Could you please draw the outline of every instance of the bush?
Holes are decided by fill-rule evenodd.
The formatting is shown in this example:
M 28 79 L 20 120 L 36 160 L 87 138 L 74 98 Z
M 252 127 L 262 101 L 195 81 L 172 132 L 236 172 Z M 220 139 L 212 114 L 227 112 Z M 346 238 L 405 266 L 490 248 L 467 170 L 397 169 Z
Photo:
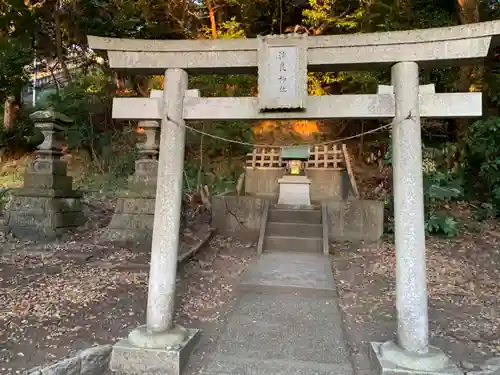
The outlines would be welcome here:
M 68 148 L 74 150 L 82 149 L 87 151 L 94 161 L 93 167 L 100 173 L 111 172 L 119 176 L 128 175 L 133 171 L 135 156 L 135 126 L 129 126 L 130 122 L 118 127 L 111 119 L 112 100 L 115 95 L 116 87 L 112 77 L 100 68 L 96 67 L 87 74 L 75 76 L 71 84 L 62 88 L 58 92 L 48 96 L 46 103 L 40 103 L 44 107 L 49 107 L 70 117 L 74 122 L 68 130 L 67 137 Z
M 496 211 L 497 216 L 500 212 L 500 117 L 492 117 L 488 119 L 477 121 L 470 127 L 467 142 L 468 149 L 467 156 L 467 174 L 471 188 L 469 192 L 492 204 Z
M 43 141 L 42 136 L 39 132 L 36 132 L 33 123 L 29 117 L 29 111 L 22 109 L 15 120 L 13 126 L 7 129 L 3 125 L 3 116 L 0 121 L 0 148 L 4 153 L 15 152 L 30 152 L 35 150 L 36 146 Z M 3 114 L 3 107 L 0 106 L 0 110 Z
M 455 236 L 459 231 L 459 224 L 449 213 L 442 209 L 443 205 L 451 201 L 456 200 L 463 195 L 463 171 L 454 167 L 450 168 L 450 154 L 457 150 L 454 144 L 446 144 L 441 148 L 424 148 L 423 153 L 423 187 L 425 218 L 425 229 L 428 234 L 443 234 L 447 236 Z M 385 163 L 390 165 L 392 162 L 392 147 L 390 147 L 385 157 Z M 393 217 L 388 219 L 388 231 L 393 230 Z M 387 203 L 387 209 L 393 209 L 393 198 Z

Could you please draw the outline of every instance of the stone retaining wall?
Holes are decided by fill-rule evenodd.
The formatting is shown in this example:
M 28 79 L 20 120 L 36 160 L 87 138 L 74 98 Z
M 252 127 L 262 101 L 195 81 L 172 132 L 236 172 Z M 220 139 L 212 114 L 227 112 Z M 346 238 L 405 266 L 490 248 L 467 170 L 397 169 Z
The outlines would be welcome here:
M 329 240 L 334 241 L 377 241 L 383 234 L 384 205 L 382 201 L 366 200 L 332 200 L 322 201 L 327 204 L 329 222 Z M 247 196 L 237 197 L 233 195 L 222 195 L 213 197 L 212 205 L 213 225 L 218 234 L 248 239 L 258 239 L 260 224 L 265 200 L 270 198 L 263 197 Z
M 329 239 L 332 241 L 376 241 L 380 239 L 383 234 L 384 225 L 384 205 L 382 201 L 368 200 L 350 200 L 344 201 L 331 200 L 322 202 L 327 204 L 328 217 L 330 222 L 329 229 Z
M 245 239 L 257 239 L 259 235 L 260 225 L 265 200 L 268 198 L 249 196 L 220 195 L 212 197 L 212 224 L 219 234 L 226 236 L 233 236 Z
M 324 199 L 345 199 L 350 193 L 350 184 L 349 179 L 345 170 L 324 169 L 308 169 L 306 172 L 307 177 L 311 179 L 311 201 L 318 202 Z M 285 170 L 276 168 L 262 169 L 253 169 L 247 168 L 245 179 L 245 192 L 254 196 L 277 198 L 279 194 L 279 187 L 278 180 L 285 175 Z

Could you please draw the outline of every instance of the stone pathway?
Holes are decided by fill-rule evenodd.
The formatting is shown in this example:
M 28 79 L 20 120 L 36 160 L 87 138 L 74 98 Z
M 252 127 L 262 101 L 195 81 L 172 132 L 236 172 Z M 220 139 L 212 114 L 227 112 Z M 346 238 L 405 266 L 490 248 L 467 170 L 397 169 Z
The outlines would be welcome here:
M 352 375 L 353 371 L 343 333 L 341 313 L 338 304 L 336 290 L 328 256 L 320 254 L 294 253 L 288 252 L 265 253 L 247 270 L 242 283 L 239 298 L 231 314 L 216 343 L 216 347 L 200 373 L 214 375 L 325 375 L 329 374 Z

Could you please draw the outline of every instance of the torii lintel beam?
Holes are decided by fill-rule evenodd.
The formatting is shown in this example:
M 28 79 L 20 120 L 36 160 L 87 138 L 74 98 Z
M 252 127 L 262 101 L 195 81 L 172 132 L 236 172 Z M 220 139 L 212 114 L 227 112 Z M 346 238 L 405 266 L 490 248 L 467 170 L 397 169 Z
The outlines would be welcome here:
M 309 96 L 305 110 L 294 112 L 259 112 L 258 107 L 258 99 L 253 97 L 222 97 L 216 98 L 196 97 L 197 93 L 189 93 L 196 90 L 188 90 L 184 100 L 184 120 L 253 120 L 276 119 L 344 119 L 350 118 L 369 119 L 386 119 L 395 117 L 395 105 L 394 94 Z M 482 93 L 430 93 L 420 95 L 420 116 L 436 118 L 469 118 L 481 116 L 482 112 Z M 114 98 L 113 105 L 113 118 L 117 119 L 140 120 L 161 120 L 163 112 L 163 99 L 157 97 L 145 98 Z

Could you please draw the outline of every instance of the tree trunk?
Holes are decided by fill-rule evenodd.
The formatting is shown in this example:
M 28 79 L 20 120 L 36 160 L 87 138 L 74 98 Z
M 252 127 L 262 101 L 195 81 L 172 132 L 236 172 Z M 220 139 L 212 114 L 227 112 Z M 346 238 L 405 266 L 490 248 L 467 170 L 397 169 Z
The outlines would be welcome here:
M 54 15 L 55 21 L 55 36 L 56 50 L 57 58 L 61 65 L 63 73 L 67 82 L 71 82 L 71 76 L 65 60 L 63 50 L 62 33 L 62 29 L 60 9 L 59 1 L 57 1 L 55 7 L 55 11 Z
M 215 16 L 215 9 L 212 0 L 207 0 L 206 3 L 209 15 L 212 39 L 217 39 L 217 26 Z
M 150 81 L 149 77 L 139 76 L 132 76 L 132 82 L 134 89 L 140 96 L 145 97 L 149 97 L 150 93 Z
M 480 22 L 479 11 L 479 0 L 456 0 L 457 8 L 457 15 L 461 25 Z M 472 84 L 474 75 L 476 79 L 482 78 L 482 68 L 475 66 L 462 66 L 459 68 L 458 83 L 457 87 L 460 92 L 469 92 Z M 459 142 L 463 142 L 468 133 L 469 121 L 466 119 L 457 119 L 456 124 L 456 137 Z
M 4 104 L 4 129 L 10 129 L 12 128 L 18 112 L 19 108 L 15 96 L 8 96 Z

